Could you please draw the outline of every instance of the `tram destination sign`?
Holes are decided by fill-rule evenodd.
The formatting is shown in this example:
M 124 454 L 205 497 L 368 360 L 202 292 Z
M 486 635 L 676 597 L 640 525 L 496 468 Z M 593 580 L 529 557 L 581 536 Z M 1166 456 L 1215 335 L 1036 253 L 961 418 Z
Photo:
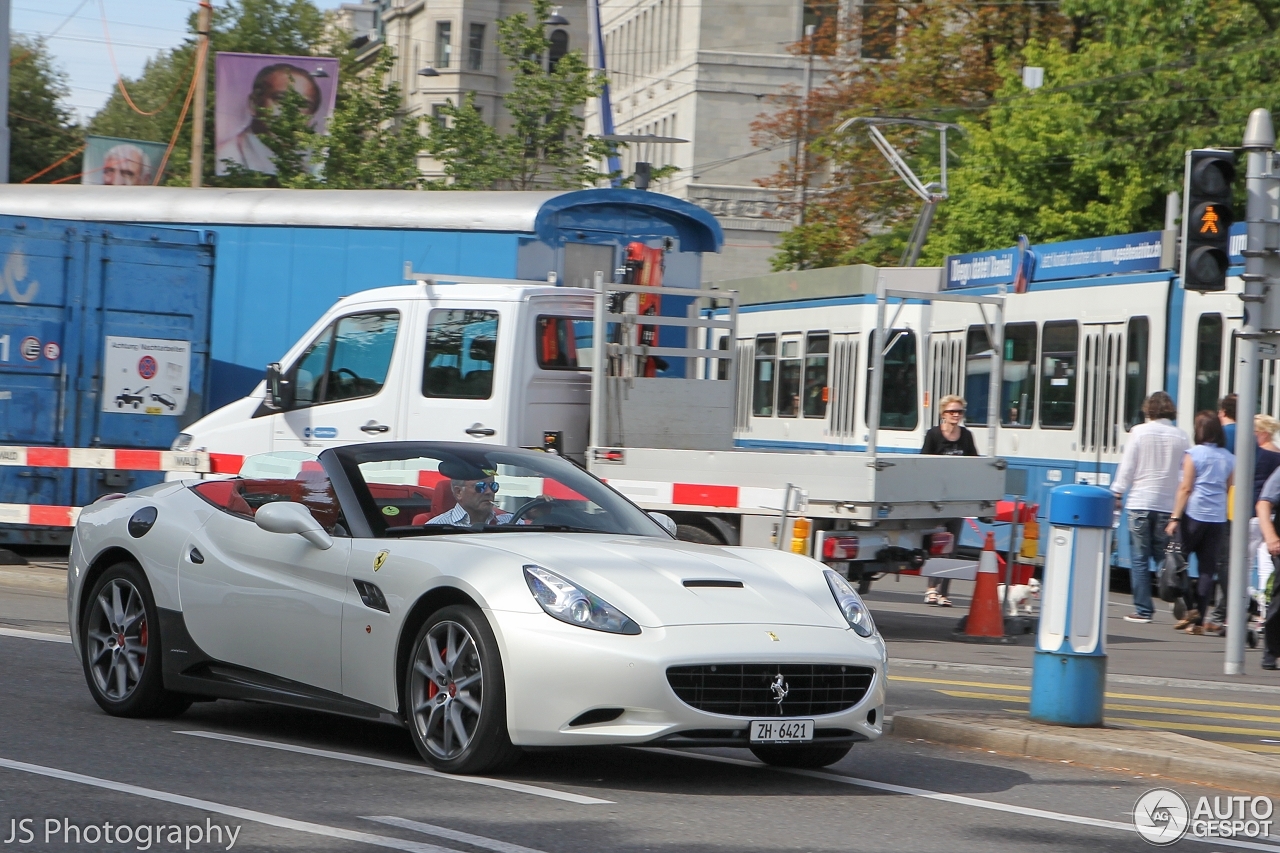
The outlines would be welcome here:
M 1026 271 L 1031 282 L 1069 279 L 1161 270 L 1162 232 L 1153 231 L 1029 246 L 1029 259 L 1021 259 L 1017 248 L 949 256 L 946 263 L 946 289 L 953 289 L 988 285 L 1013 284 L 1020 266 Z

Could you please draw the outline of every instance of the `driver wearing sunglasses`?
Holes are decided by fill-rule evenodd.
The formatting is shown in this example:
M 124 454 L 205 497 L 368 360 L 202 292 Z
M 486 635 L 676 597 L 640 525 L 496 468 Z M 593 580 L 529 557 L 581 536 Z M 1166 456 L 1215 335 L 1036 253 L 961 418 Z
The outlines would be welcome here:
M 499 485 L 494 479 L 494 471 L 445 462 L 440 465 L 440 472 L 450 478 L 452 491 L 457 503 L 452 509 L 429 520 L 426 524 L 437 525 L 445 524 L 462 527 L 481 527 L 485 525 L 508 524 L 513 514 L 500 511 L 494 505 Z

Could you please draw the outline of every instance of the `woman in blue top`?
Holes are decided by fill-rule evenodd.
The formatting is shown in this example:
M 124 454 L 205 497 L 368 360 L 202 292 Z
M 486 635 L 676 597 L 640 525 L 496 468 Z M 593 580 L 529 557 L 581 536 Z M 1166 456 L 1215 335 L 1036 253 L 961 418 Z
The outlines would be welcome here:
M 1179 534 L 1184 554 L 1196 554 L 1200 573 L 1196 588 L 1197 609 L 1186 614 L 1191 622 L 1185 630 L 1192 634 L 1214 633 L 1221 628 L 1203 618 L 1212 604 L 1219 559 L 1228 534 L 1227 495 L 1233 481 L 1234 457 L 1225 447 L 1227 441 L 1216 413 L 1205 410 L 1195 416 L 1195 446 L 1184 455 L 1182 480 L 1177 494 L 1174 509 L 1166 530 L 1169 535 Z

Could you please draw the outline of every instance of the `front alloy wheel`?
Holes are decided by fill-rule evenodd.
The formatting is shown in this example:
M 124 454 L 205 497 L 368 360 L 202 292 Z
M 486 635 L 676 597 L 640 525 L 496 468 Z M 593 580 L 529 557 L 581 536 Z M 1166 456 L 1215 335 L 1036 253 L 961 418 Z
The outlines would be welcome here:
M 123 702 L 134 692 L 141 678 L 149 647 L 148 621 L 141 594 L 131 582 L 123 577 L 116 577 L 100 588 L 91 606 L 87 635 L 89 642 L 86 651 L 89 669 L 99 690 L 111 702 Z
M 421 756 L 436 769 L 453 773 L 480 773 L 495 770 L 516 761 L 521 751 L 512 745 L 507 728 L 504 677 L 496 639 L 484 613 L 474 606 L 452 605 L 433 613 L 419 630 L 413 644 L 405 678 L 405 713 L 414 742 Z
M 452 621 L 441 621 L 432 626 L 417 648 L 411 679 L 412 718 L 417 733 L 432 756 L 444 761 L 454 760 L 465 750 L 474 737 L 481 718 L 484 685 L 483 668 L 475 641 L 463 625 Z

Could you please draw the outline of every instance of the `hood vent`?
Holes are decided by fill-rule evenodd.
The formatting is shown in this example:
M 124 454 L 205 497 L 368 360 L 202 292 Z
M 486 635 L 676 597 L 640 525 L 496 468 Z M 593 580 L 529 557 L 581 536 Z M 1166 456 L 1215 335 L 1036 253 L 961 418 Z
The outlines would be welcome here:
M 684 579 L 683 586 L 687 588 L 744 588 L 744 583 L 738 580 L 722 579 Z

